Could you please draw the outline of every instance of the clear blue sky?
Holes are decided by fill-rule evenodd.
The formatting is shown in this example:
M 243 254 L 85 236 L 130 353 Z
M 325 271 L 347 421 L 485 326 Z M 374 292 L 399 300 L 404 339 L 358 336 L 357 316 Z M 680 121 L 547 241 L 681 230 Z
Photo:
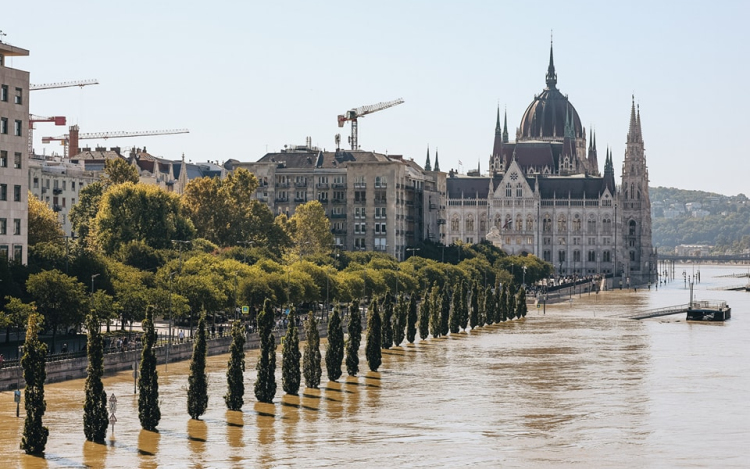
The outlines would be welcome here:
M 361 119 L 359 133 L 361 148 L 411 157 L 423 165 L 427 146 L 439 148 L 441 169 L 476 167 L 477 161 L 485 171 L 492 148 L 496 106 L 507 108 L 509 124 L 515 130 L 526 107 L 545 85 L 550 29 L 554 30 L 555 58 L 559 89 L 570 97 L 585 126 L 595 126 L 600 156 L 606 145 L 612 146 L 618 178 L 624 151 L 632 93 L 640 105 L 651 185 L 748 194 L 749 153 L 746 138 L 750 125 L 750 65 L 750 1 L 551 2 L 443 1 L 312 2 L 308 1 L 132 1 L 122 2 L 37 0 L 17 3 L 3 12 L 0 28 L 7 34 L 4 41 L 30 50 L 30 57 L 12 59 L 11 66 L 31 71 L 32 84 L 94 78 L 102 84 L 93 87 L 32 92 L 31 112 L 42 116 L 65 115 L 85 132 L 190 128 L 190 135 L 85 142 L 91 145 L 146 146 L 151 153 L 176 160 L 183 153 L 192 161 L 237 159 L 250 162 L 287 144 L 303 144 L 309 135 L 315 145 L 332 150 L 337 132 L 345 143 L 350 128 L 338 129 L 335 117 L 350 108 L 403 97 L 406 103 Z M 41 137 L 64 134 L 63 127 L 37 124 L 35 149 L 61 152 L 59 145 L 41 145 Z

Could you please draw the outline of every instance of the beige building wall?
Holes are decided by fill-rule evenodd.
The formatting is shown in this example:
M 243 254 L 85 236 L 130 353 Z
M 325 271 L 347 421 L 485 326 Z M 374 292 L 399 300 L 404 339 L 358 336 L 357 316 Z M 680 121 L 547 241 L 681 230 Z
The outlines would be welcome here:
M 28 51 L 0 42 L 0 254 L 23 264 L 27 264 L 28 231 L 28 136 L 29 114 L 29 72 L 8 67 L 10 57 L 28 56 Z

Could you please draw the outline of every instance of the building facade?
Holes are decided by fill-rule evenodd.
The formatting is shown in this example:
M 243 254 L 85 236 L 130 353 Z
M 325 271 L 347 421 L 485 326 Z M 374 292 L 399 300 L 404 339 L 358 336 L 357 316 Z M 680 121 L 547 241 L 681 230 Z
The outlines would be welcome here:
M 499 110 L 496 123 L 495 138 L 488 177 L 464 176 L 450 172 L 447 181 L 447 243 L 473 243 L 488 239 L 510 254 L 533 254 L 554 265 L 556 274 L 562 276 L 610 274 L 628 284 L 647 283 L 655 279 L 656 263 L 651 241 L 651 214 L 648 190 L 648 174 L 641 128 L 640 113 L 633 100 L 624 161 L 618 188 L 616 184 L 611 152 L 607 149 L 603 174 L 599 170 L 595 135 L 587 142 L 586 132 L 574 107 L 558 89 L 552 49 L 546 77 L 546 88 L 536 96 L 525 112 L 517 129 L 515 142 L 509 142 L 507 119 L 501 124 Z
M 29 56 L 29 51 L 0 42 L 0 255 L 26 265 L 27 259 L 28 233 L 28 172 L 29 76 L 28 72 L 8 67 L 8 57 Z
M 401 259 L 406 258 L 407 248 L 425 240 L 444 242 L 445 174 L 439 171 L 426 171 L 412 160 L 408 160 L 399 155 L 386 155 L 362 150 L 326 152 L 311 146 L 308 141 L 307 145 L 288 147 L 279 152 L 267 154 L 256 162 L 249 163 L 230 160 L 224 165 L 230 170 L 244 168 L 255 174 L 259 182 L 256 198 L 268 204 L 274 214 L 293 215 L 297 206 L 316 199 L 322 204 L 329 219 L 336 246 L 348 250 L 365 250 L 385 252 Z

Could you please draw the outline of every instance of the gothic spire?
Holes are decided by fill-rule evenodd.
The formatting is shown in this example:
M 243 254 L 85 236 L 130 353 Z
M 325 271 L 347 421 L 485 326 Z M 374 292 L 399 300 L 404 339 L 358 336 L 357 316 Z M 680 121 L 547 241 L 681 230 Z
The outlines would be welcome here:
M 547 74 L 546 75 L 546 83 L 548 88 L 552 89 L 556 87 L 557 80 L 557 76 L 555 70 L 553 56 L 553 46 L 552 39 L 551 37 L 550 46 L 550 56 Z
M 636 115 L 636 108 L 634 100 L 634 94 L 632 97 L 631 114 L 628 135 L 627 139 L 628 143 L 633 143 L 638 141 L 638 123 Z
M 503 128 L 502 139 L 503 143 L 508 143 L 508 135 L 507 114 L 507 108 L 504 113 L 504 123 Z
M 500 135 L 502 132 L 502 128 L 500 120 L 499 103 L 498 105 L 497 112 L 496 127 L 495 131 L 496 135 Z
M 641 143 L 643 141 L 640 114 L 640 109 L 638 104 L 637 109 L 637 118 L 638 138 Z
M 424 168 L 425 171 L 432 171 L 430 160 L 430 157 L 429 146 L 428 144 L 427 151 L 426 160 Z
M 438 156 L 438 149 L 436 146 L 435 157 L 434 171 L 440 171 Z

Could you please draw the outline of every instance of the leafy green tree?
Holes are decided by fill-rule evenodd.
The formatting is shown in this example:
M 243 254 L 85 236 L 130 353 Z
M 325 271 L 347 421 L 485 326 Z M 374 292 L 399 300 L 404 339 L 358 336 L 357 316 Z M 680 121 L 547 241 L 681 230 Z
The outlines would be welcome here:
M 366 347 L 365 349 L 368 365 L 371 371 L 377 371 L 382 362 L 381 347 L 381 318 L 378 309 L 378 302 L 377 298 L 373 298 L 369 308 L 369 314 L 366 338 Z
M 45 203 L 38 199 L 29 191 L 27 195 L 28 199 L 28 242 L 29 246 L 33 246 L 39 243 L 48 242 L 59 244 L 63 244 L 64 234 L 56 213 Z
M 346 343 L 346 366 L 348 375 L 352 376 L 356 376 L 359 370 L 359 350 L 361 339 L 362 328 L 361 327 L 361 317 L 359 309 L 359 300 L 352 300 L 350 307 L 350 320 L 348 328 L 348 339 Z
M 328 377 L 330 381 L 336 381 L 342 376 L 342 364 L 344 356 L 344 347 L 345 347 L 343 330 L 341 322 L 340 309 L 337 304 L 328 324 L 328 347 L 325 359 Z
M 467 282 L 461 282 L 460 293 L 461 291 L 460 300 L 460 321 L 459 325 L 461 329 L 465 331 L 468 325 L 469 313 L 468 301 L 469 299 L 469 286 Z
M 509 319 L 508 308 L 508 285 L 506 281 L 498 291 L 500 292 L 500 297 L 498 303 L 499 312 L 498 316 L 500 320 L 504 322 Z
M 420 305 L 419 316 L 419 323 L 418 325 L 419 335 L 422 340 L 424 340 L 428 337 L 429 333 L 429 326 L 430 310 L 432 305 L 430 288 L 428 288 L 425 292 Z
M 484 295 L 484 304 L 483 308 L 485 312 L 485 320 L 486 324 L 490 325 L 494 324 L 495 321 L 494 294 L 490 286 L 486 288 Z
M 448 293 L 448 288 L 444 285 L 440 287 L 441 300 L 440 331 L 441 336 L 447 336 L 450 331 L 449 326 L 450 313 L 451 305 Z
M 107 406 L 107 396 L 102 383 L 102 378 L 104 370 L 103 350 L 104 346 L 101 334 L 101 327 L 99 317 L 94 309 L 88 316 L 86 325 L 88 334 L 87 349 L 88 362 L 85 392 L 84 415 L 83 419 L 85 436 L 87 440 L 102 444 L 106 436 L 106 432 L 109 424 Z
M 234 411 L 240 411 L 244 402 L 244 395 L 245 389 L 244 385 L 245 357 L 244 346 L 246 341 L 245 330 L 241 321 L 237 320 L 233 324 L 231 333 L 232 337 L 232 342 L 230 348 L 230 357 L 227 368 L 227 392 L 224 397 L 228 409 Z
M 110 328 L 111 320 L 117 318 L 119 315 L 119 306 L 115 301 L 113 297 L 104 290 L 96 290 L 92 296 L 91 302 L 92 306 L 92 310 L 96 311 L 98 318 L 106 320 L 107 332 L 110 332 Z
M 479 287 L 477 282 L 474 282 L 471 292 L 470 309 L 469 322 L 469 326 L 473 329 L 477 327 L 479 323 Z
M 393 344 L 393 317 L 394 307 L 392 297 L 389 292 L 387 292 L 383 304 L 383 312 L 381 330 L 381 347 L 384 349 L 389 349 Z
M 4 310 L 0 315 L 2 318 L 2 325 L 9 329 L 15 326 L 17 337 L 20 337 L 20 332 L 23 325 L 28 323 L 28 317 L 36 312 L 36 307 L 34 303 L 24 303 L 19 298 L 8 296 L 5 297 L 6 302 Z M 9 342 L 9 334 L 6 334 L 6 343 Z
M 26 283 L 27 290 L 36 303 L 37 310 L 43 315 L 47 325 L 52 328 L 52 343 L 53 351 L 56 342 L 57 330 L 60 326 L 77 325 L 81 324 L 89 308 L 89 303 L 86 297 L 85 287 L 75 279 L 57 270 L 50 270 L 31 275 Z
M 105 160 L 104 173 L 105 173 L 102 179 L 102 183 L 107 187 L 128 182 L 135 184 L 139 183 L 139 175 L 138 171 L 134 165 L 129 163 L 125 159 L 119 158 L 114 158 Z
M 44 383 L 46 379 L 45 363 L 47 352 L 47 346 L 39 340 L 38 336 L 41 329 L 42 317 L 38 314 L 31 314 L 28 319 L 28 323 L 23 355 L 21 362 L 26 386 L 24 392 L 24 404 L 26 415 L 21 443 L 21 447 L 27 454 L 38 455 L 44 452 L 49 432 L 48 428 L 44 426 L 42 421 L 46 408 L 46 402 L 44 398 Z
M 416 326 L 418 318 L 417 303 L 417 295 L 412 292 L 410 296 L 408 307 L 407 323 L 406 338 L 409 343 L 414 343 L 417 331 Z
M 306 387 L 315 389 L 319 387 L 322 371 L 321 365 L 320 342 L 317 321 L 313 312 L 310 311 L 305 325 L 306 337 L 306 345 L 304 351 L 303 362 L 304 375 Z
M 514 283 L 510 283 L 508 290 L 508 318 L 511 320 L 516 317 L 516 289 Z
M 188 379 L 188 392 L 187 401 L 188 413 L 192 418 L 197 420 L 205 413 L 208 403 L 208 385 L 206 373 L 206 358 L 207 350 L 205 316 L 205 311 L 200 316 L 198 323 L 197 335 L 193 347 L 193 353 L 190 365 L 190 373 Z
M 481 287 L 477 283 L 477 288 L 478 300 L 477 298 L 478 310 L 477 316 L 478 322 L 478 327 L 483 327 L 486 323 L 487 316 L 486 307 L 486 300 L 485 289 Z
M 143 338 L 143 347 L 141 355 L 140 370 L 140 374 L 138 382 L 139 393 L 138 400 L 139 420 L 143 429 L 155 432 L 161 418 L 161 414 L 159 404 L 159 393 L 157 365 L 157 361 L 154 346 L 157 338 L 153 321 L 153 315 L 151 311 L 147 309 L 145 318 L 142 325 L 144 331 Z
M 107 254 L 115 253 L 124 243 L 136 240 L 142 240 L 149 246 L 159 249 L 170 248 L 173 239 L 189 240 L 194 237 L 195 230 L 191 221 L 186 215 L 176 194 L 166 192 L 157 186 L 144 184 L 133 184 L 128 182 L 111 187 L 103 194 L 99 210 L 93 222 L 92 234 L 98 246 Z
M 442 307 L 441 302 L 442 298 L 440 294 L 440 290 L 438 286 L 434 285 L 431 291 L 430 296 L 429 325 L 430 334 L 435 338 L 440 337 L 440 327 Z
M 461 312 L 460 297 L 461 299 L 461 289 L 460 284 L 454 288 L 452 298 L 452 306 L 449 317 L 449 329 L 451 334 L 455 334 L 459 332 L 459 327 Z
M 78 192 L 79 198 L 78 202 L 72 206 L 69 215 L 72 227 L 75 232 L 86 244 L 90 244 L 90 236 L 93 221 L 98 212 L 102 197 L 104 193 L 105 187 L 102 183 L 97 181 L 87 185 Z
M 331 232 L 330 223 L 325 214 L 325 210 L 319 201 L 315 200 L 301 205 L 297 206 L 294 215 L 289 219 L 288 228 L 291 239 L 292 250 L 291 255 L 298 257 L 315 254 L 326 254 L 330 251 L 333 244 L 333 236 Z
M 394 333 L 394 345 L 399 347 L 405 338 L 405 329 L 407 321 L 408 309 L 408 303 L 403 293 L 399 297 L 396 305 L 393 323 Z
M 517 310 L 516 314 L 519 319 L 526 316 L 528 309 L 526 301 L 526 292 L 524 287 L 522 286 L 519 290 L 517 294 Z
M 256 366 L 257 374 L 254 391 L 257 400 L 261 402 L 268 403 L 272 402 L 276 392 L 275 371 L 276 366 L 275 343 L 275 336 L 273 335 L 274 317 L 273 311 L 270 300 L 266 299 L 262 310 L 257 316 L 258 331 L 260 339 L 260 355 Z
M 299 342 L 297 326 L 297 314 L 296 309 L 292 306 L 288 317 L 289 325 L 285 337 L 282 352 L 282 389 L 288 394 L 297 395 L 298 393 L 301 381 L 301 374 L 300 365 L 301 353 L 299 349 Z

